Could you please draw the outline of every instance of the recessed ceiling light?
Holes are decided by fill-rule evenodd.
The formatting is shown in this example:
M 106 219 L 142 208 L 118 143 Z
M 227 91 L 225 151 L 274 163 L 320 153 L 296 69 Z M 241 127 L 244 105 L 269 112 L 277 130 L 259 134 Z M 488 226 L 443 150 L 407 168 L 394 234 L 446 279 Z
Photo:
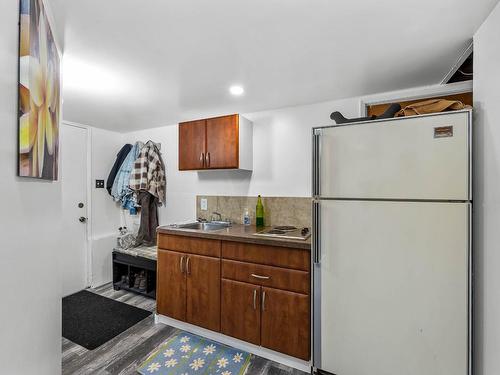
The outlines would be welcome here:
M 232 85 L 229 90 L 231 94 L 235 96 L 239 96 L 243 94 L 244 92 L 244 88 L 242 86 L 236 85 Z

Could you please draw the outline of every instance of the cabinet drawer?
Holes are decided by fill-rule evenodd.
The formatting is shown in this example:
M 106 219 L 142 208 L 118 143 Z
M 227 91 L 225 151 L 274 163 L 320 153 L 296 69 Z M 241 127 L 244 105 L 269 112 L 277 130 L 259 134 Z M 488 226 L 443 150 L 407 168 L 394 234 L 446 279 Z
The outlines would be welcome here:
M 187 253 L 209 256 L 216 257 L 220 257 L 221 253 L 221 241 L 210 239 L 196 238 L 184 236 L 162 234 L 158 234 L 158 248 L 163 249 Z
M 222 241 L 222 257 L 226 259 L 241 261 L 286 268 L 296 269 L 306 271 L 310 271 L 310 252 L 307 250 L 274 246 L 259 245 L 227 241 Z
M 304 294 L 309 294 L 310 276 L 309 272 L 256 264 L 229 260 L 223 260 L 222 265 L 222 278 L 229 279 L 264 286 L 291 291 Z

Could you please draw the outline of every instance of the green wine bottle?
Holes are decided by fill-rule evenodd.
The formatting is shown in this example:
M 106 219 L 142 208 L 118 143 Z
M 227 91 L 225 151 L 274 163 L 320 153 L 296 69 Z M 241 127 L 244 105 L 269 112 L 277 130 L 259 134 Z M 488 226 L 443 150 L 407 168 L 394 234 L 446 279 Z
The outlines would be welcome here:
M 258 195 L 257 203 L 256 208 L 256 226 L 259 227 L 263 227 L 264 225 L 264 209 L 260 195 Z

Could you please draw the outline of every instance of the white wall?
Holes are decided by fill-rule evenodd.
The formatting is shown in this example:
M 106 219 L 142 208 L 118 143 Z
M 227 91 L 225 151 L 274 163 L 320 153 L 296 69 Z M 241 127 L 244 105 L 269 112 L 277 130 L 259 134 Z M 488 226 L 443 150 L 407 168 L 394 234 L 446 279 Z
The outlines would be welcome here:
M 90 242 L 92 263 L 92 286 L 100 286 L 112 280 L 112 263 L 111 256 L 112 250 L 116 242 L 116 237 L 120 223 L 119 208 L 111 198 L 106 189 L 99 189 L 95 188 L 95 179 L 103 179 L 106 181 L 109 173 L 114 163 L 117 154 L 124 144 L 123 138 L 123 134 L 96 128 L 91 128 L 91 212 L 90 221 L 92 237 Z
M 62 226 L 60 221 L 61 211 L 61 184 L 57 182 L 46 182 L 16 177 L 17 169 L 17 120 L 18 44 L 18 1 L 3 1 L 0 16 L 0 121 L 2 132 L 0 139 L 0 169 L 2 176 L 0 187 L 0 196 L 2 197 L 0 231 L 1 242 L 0 249 L 0 284 L 2 288 L 2 300 L 0 306 L 0 361 L 2 374 L 44 374 L 51 375 L 60 373 L 61 354 L 61 280 L 58 261 L 59 244 L 58 237 Z
M 178 124 L 125 134 L 128 142 L 151 139 L 162 144 L 161 150 L 167 169 L 167 205 L 160 210 L 160 224 L 194 219 L 196 210 L 195 195 L 236 195 L 293 196 L 304 197 L 310 195 L 311 127 L 330 124 L 329 114 L 335 109 L 341 110 L 348 116 L 356 116 L 359 108 L 359 102 L 353 99 L 342 101 L 321 103 L 242 115 L 253 122 L 253 139 L 254 147 L 253 172 L 237 171 L 178 172 Z
M 311 128 L 335 123 L 328 118 L 333 110 L 341 111 L 346 117 L 355 117 L 361 114 L 361 102 L 373 102 L 386 101 L 396 98 L 416 98 L 427 95 L 439 95 L 451 91 L 463 90 L 469 84 L 459 84 L 445 89 L 441 86 L 424 87 L 374 95 L 300 106 L 290 107 L 242 115 L 253 121 L 254 169 L 252 173 L 241 171 L 230 171 L 182 172 L 178 171 L 178 128 L 177 124 L 124 134 L 128 142 L 153 140 L 162 144 L 162 152 L 167 170 L 167 205 L 160 210 L 160 224 L 164 224 L 194 219 L 196 214 L 195 195 L 238 195 L 291 196 L 306 197 L 311 195 Z
M 474 114 L 475 158 L 474 217 L 475 305 L 475 330 L 474 347 L 475 375 L 496 375 L 500 373 L 500 69 L 500 50 L 499 46 L 500 30 L 500 5 L 498 5 L 480 28 L 474 37 Z

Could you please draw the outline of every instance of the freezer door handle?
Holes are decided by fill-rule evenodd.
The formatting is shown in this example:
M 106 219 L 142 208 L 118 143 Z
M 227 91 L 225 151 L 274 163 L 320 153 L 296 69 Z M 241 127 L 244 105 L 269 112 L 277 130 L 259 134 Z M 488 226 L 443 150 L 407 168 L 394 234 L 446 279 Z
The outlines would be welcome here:
M 314 198 L 320 195 L 320 138 L 321 134 L 320 129 L 314 129 L 312 137 L 312 194 Z
M 319 264 L 321 260 L 321 235 L 320 231 L 321 221 L 320 213 L 321 209 L 319 201 L 313 201 L 313 205 L 312 209 L 313 213 L 313 232 L 312 234 L 313 238 L 312 242 L 313 254 L 313 261 L 315 264 Z

